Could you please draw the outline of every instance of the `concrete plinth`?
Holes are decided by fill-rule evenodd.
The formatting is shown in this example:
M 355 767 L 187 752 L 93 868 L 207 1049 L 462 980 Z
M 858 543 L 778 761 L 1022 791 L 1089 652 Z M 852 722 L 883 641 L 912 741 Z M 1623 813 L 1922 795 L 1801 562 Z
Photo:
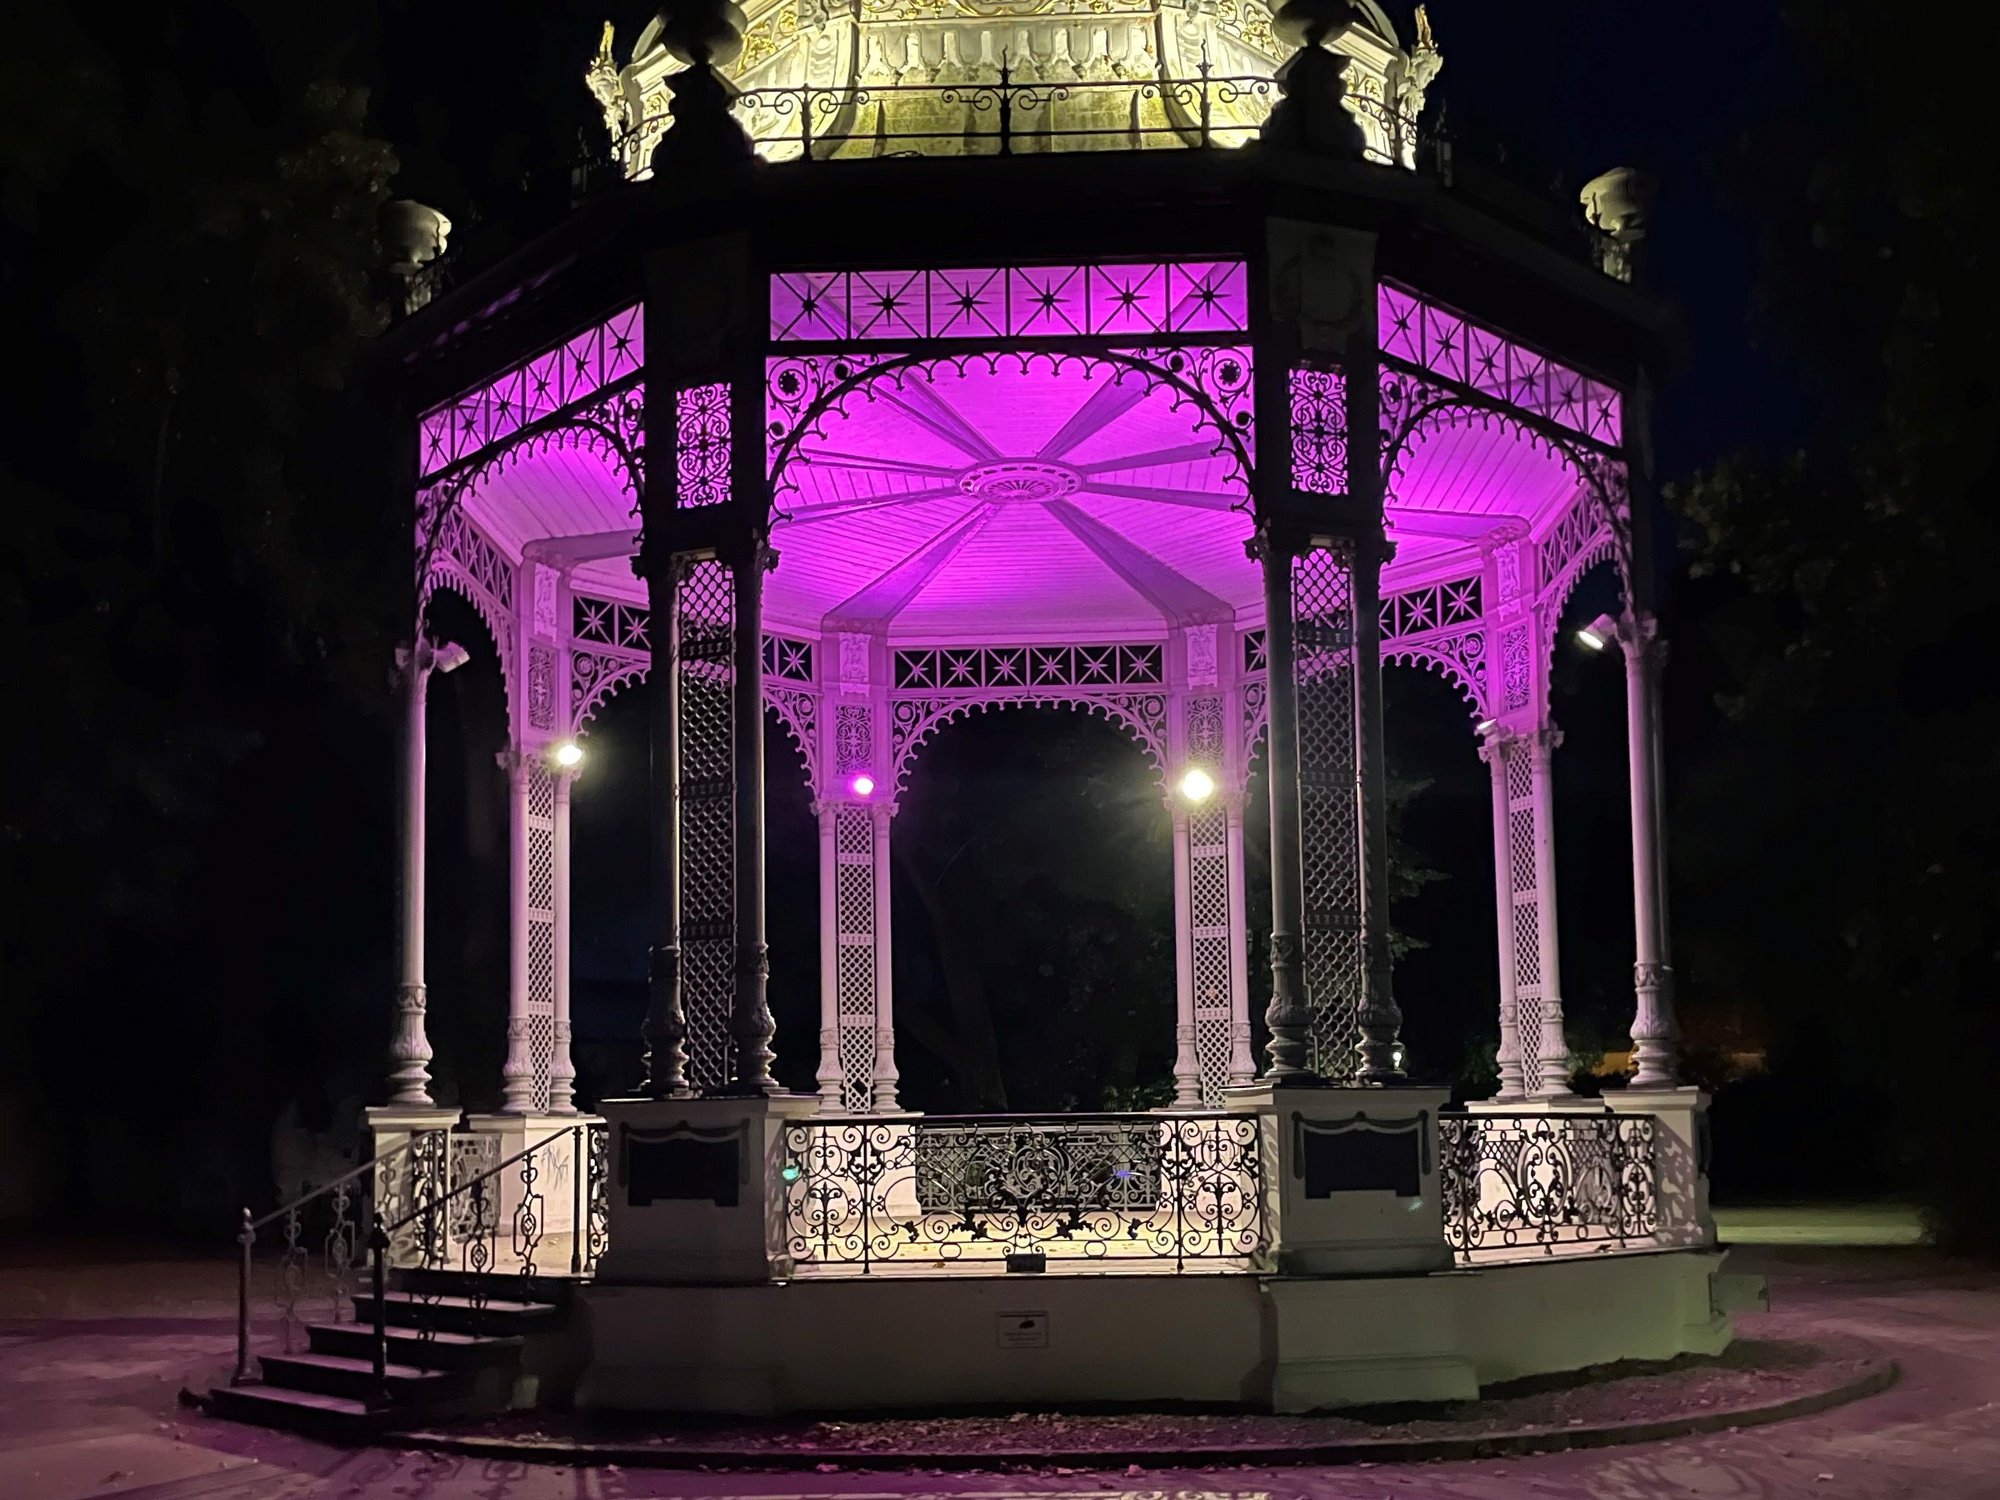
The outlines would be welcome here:
M 1617 1360 L 1716 1352 L 1729 1342 L 1729 1321 L 1711 1303 L 1718 1252 L 1568 1258 L 1428 1275 L 1343 1278 L 1112 1274 L 808 1278 L 759 1285 L 589 1286 L 578 1295 L 588 1360 L 576 1397 L 583 1408 L 745 1414 L 1083 1402 L 1200 1402 L 1296 1412 L 1389 1401 L 1465 1399 L 1491 1383 Z
M 793 1266 L 784 1238 L 782 1159 L 785 1126 L 811 1117 L 818 1108 L 817 1096 L 786 1094 L 728 1098 L 611 1100 L 602 1105 L 609 1136 L 608 1248 L 598 1266 L 598 1282 L 747 1284 L 789 1275 Z
M 1266 1082 L 1226 1091 L 1227 1108 L 1262 1119 L 1267 1223 L 1275 1227 L 1275 1268 L 1287 1275 L 1373 1275 L 1447 1270 L 1452 1261 L 1443 1234 L 1436 1119 L 1449 1091 L 1422 1087 L 1374 1088 L 1332 1087 Z

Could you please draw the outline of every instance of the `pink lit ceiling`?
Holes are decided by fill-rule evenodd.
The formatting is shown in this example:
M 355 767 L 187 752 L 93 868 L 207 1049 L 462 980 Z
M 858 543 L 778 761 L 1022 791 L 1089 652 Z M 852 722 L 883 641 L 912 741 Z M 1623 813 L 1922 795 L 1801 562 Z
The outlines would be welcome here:
M 781 558 L 767 585 L 768 616 L 776 626 L 815 631 L 831 621 L 924 641 L 1158 637 L 1170 623 L 1261 617 L 1258 571 L 1243 550 L 1251 528 L 1237 462 L 1188 403 L 1111 365 L 970 362 L 913 370 L 869 385 L 815 423 L 782 476 L 773 543 Z M 1479 542 L 1499 528 L 1537 530 L 1576 493 L 1567 465 L 1502 422 L 1433 428 L 1419 438 L 1391 483 L 1388 516 L 1397 551 L 1384 592 L 1477 568 Z M 613 467 L 589 450 L 553 448 L 505 467 L 467 501 L 475 517 L 511 555 L 538 537 L 598 537 L 636 528 L 630 496 Z M 577 567 L 578 588 L 636 600 L 642 593 L 626 559 L 614 556 Z

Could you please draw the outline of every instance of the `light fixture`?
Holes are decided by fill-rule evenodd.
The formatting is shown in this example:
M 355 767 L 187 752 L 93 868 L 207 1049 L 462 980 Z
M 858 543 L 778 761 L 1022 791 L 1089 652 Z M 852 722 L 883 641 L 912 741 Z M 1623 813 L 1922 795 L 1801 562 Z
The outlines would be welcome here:
M 876 788 L 876 784 L 872 776 L 864 772 L 854 775 L 850 782 L 850 789 L 856 797 L 863 799 L 871 798 Z
M 433 646 L 431 654 L 433 671 L 448 674 L 470 661 L 470 651 L 461 644 L 454 642 L 445 642 Z
M 551 759 L 558 768 L 566 770 L 574 770 L 584 761 L 585 754 L 581 746 L 571 739 L 559 743 L 552 748 Z
M 1202 803 L 1212 795 L 1215 789 L 1213 778 L 1204 770 L 1199 767 L 1192 767 L 1184 774 L 1179 787 L 1182 796 L 1191 803 Z
M 1475 735 L 1484 736 L 1490 733 L 1497 728 L 1497 719 L 1490 717 L 1482 719 L 1475 724 L 1474 729 Z
M 1576 632 L 1578 642 L 1593 651 L 1603 651 L 1617 636 L 1617 622 L 1607 614 L 1602 614 Z
M 1392 1044 L 1392 1066 L 1399 1072 L 1403 1070 L 1406 1056 L 1405 1044 L 1399 1041 Z

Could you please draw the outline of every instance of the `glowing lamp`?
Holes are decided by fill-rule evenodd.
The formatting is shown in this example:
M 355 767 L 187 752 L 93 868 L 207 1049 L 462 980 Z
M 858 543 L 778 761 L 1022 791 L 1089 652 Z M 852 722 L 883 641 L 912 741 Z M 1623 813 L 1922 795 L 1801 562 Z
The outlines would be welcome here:
M 780 1175 L 783 1181 L 789 1183 L 797 1181 L 802 1174 L 802 1170 L 796 1162 L 788 1162 L 781 1167 Z
M 1608 615 L 1601 615 L 1576 632 L 1578 642 L 1593 651 L 1602 651 L 1616 638 L 1617 630 L 1616 622 Z
M 1200 803 L 1205 801 L 1214 793 L 1215 785 L 1211 775 L 1198 767 L 1187 770 L 1180 783 L 1180 790 L 1183 797 L 1191 803 Z
M 553 748 L 552 759 L 557 768 L 572 770 L 581 765 L 585 757 L 582 747 L 573 741 L 564 741 Z
M 1482 736 L 1490 733 L 1498 726 L 1495 718 L 1488 717 L 1481 720 L 1474 726 L 1474 734 Z
M 851 780 L 850 787 L 856 797 L 864 799 L 871 797 L 876 789 L 876 784 L 872 776 L 865 773 L 856 774 Z

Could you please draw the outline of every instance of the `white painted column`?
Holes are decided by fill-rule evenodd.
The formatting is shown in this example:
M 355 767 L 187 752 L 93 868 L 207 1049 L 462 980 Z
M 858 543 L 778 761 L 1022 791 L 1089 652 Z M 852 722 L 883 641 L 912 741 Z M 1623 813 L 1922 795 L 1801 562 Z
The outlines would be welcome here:
M 1250 1084 L 1255 1076 L 1247 972 L 1248 928 L 1244 833 L 1243 789 L 1235 788 L 1229 794 L 1225 812 L 1228 856 L 1228 906 L 1230 926 L 1230 990 L 1231 1038 L 1229 1082 L 1232 1087 Z
M 1535 1074 L 1524 1080 L 1538 1097 L 1569 1095 L 1569 1071 L 1560 974 L 1553 819 L 1552 754 L 1561 742 L 1561 730 L 1550 724 L 1516 742 L 1514 753 L 1529 754 L 1532 780 L 1534 856 L 1537 898 L 1536 913 L 1541 974 L 1540 1035 L 1534 1039 Z
M 843 1070 L 839 1044 L 838 983 L 839 932 L 837 914 L 836 804 L 823 801 L 816 804 L 819 840 L 819 925 L 821 962 L 819 1060 L 816 1076 L 821 1112 L 842 1112 Z
M 1482 736 L 1479 753 L 1491 771 L 1499 993 L 1498 1100 L 1516 1100 L 1525 1096 L 1515 977 L 1514 915 L 1509 838 L 1509 803 L 1506 760 L 1511 736 L 1493 729 Z
M 429 1063 L 434 1055 L 426 1034 L 426 840 L 427 688 L 431 650 L 428 640 L 421 638 L 400 654 L 404 700 L 404 781 L 402 811 L 402 879 L 400 969 L 395 1026 L 389 1053 L 387 1100 L 391 1106 L 428 1107 L 433 1104 L 429 1084 Z
M 891 833 L 895 807 L 884 804 L 873 808 L 875 904 L 876 1022 L 876 1055 L 872 1082 L 875 1113 L 900 1113 L 899 1087 L 900 1077 L 895 1058 L 891 900 Z
M 1663 651 L 1655 618 L 1628 614 L 1619 622 L 1626 669 L 1635 932 L 1635 1016 L 1632 1028 L 1636 1068 L 1632 1088 L 1671 1088 L 1677 1084 L 1676 1055 L 1678 1029 L 1673 1009 L 1672 976 L 1666 928 L 1660 763 L 1662 750 L 1658 695 L 1658 672 Z
M 1176 968 L 1176 1011 L 1174 1076 L 1176 1109 L 1200 1108 L 1200 1071 L 1196 1048 L 1194 959 L 1193 955 L 1191 861 L 1189 815 L 1177 804 L 1171 811 L 1173 855 L 1174 929 Z
M 558 1115 L 575 1113 L 574 1089 L 575 1071 L 571 1045 L 571 800 L 575 773 L 573 768 L 553 769 L 553 860 L 552 864 L 553 972 L 553 1044 L 550 1063 L 550 1086 L 547 1112 Z
M 506 1029 L 507 1046 L 502 1073 L 502 1113 L 523 1114 L 535 1112 L 535 1069 L 529 1008 L 529 783 L 533 758 L 518 748 L 501 752 L 497 758 L 509 777 L 509 978 Z

